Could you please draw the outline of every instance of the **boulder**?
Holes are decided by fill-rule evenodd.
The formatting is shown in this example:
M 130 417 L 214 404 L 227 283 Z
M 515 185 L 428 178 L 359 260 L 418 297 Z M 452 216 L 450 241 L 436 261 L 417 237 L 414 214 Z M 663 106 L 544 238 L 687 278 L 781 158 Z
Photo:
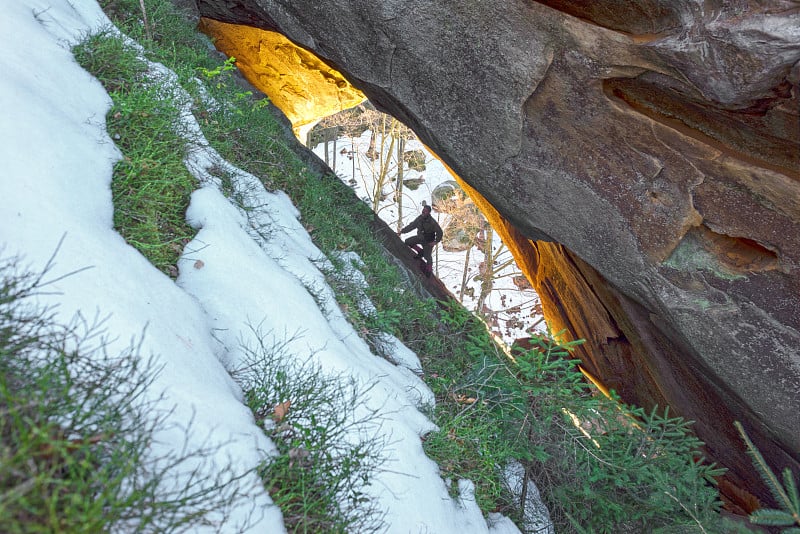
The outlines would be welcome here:
M 591 3 L 560 0 L 485 2 L 398 0 L 197 0 L 202 16 L 279 32 L 338 71 L 382 110 L 402 120 L 449 166 L 507 244 L 540 295 L 550 326 L 587 340 L 579 352 L 589 372 L 631 402 L 646 406 L 670 404 L 672 411 L 696 421 L 695 430 L 707 444 L 707 454 L 731 470 L 720 488 L 732 502 L 743 487 L 768 503 L 770 498 L 732 425 L 740 420 L 774 469 L 800 469 L 800 143 L 798 108 L 800 69 L 800 11 L 796 0 L 601 0 Z

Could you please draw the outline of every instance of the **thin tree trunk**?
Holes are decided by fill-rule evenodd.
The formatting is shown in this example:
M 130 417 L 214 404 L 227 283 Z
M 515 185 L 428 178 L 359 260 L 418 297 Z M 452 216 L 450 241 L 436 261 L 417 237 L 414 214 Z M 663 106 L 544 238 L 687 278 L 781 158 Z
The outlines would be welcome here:
M 471 250 L 473 246 L 471 246 L 466 250 L 464 266 L 461 285 L 459 293 L 459 301 L 463 303 L 464 294 L 468 278 L 468 270 Z
M 438 279 L 439 274 L 438 271 L 439 247 L 434 245 L 433 247 L 433 251 L 432 255 L 433 265 L 431 269 L 433 271 L 435 271 L 435 273 Z
M 377 133 L 374 127 L 372 129 L 372 134 L 370 137 L 370 139 L 367 151 L 367 157 L 371 159 L 372 160 L 374 156 L 375 152 L 375 141 Z
M 153 36 L 152 29 L 150 25 L 145 5 L 144 0 L 139 0 L 140 7 L 142 12 L 144 28 L 145 30 L 145 35 L 148 40 L 153 40 Z
M 395 139 L 395 128 L 396 120 L 393 119 L 388 133 L 390 140 L 389 146 L 387 150 L 383 150 L 385 146 L 386 131 L 385 122 L 384 123 L 380 154 L 380 168 L 378 177 L 375 185 L 373 201 L 373 212 L 378 213 L 384 186 L 388 177 L 388 172 L 391 159 L 393 154 Z
M 485 316 L 483 310 L 485 302 L 492 290 L 493 284 L 493 255 L 492 251 L 493 231 L 491 226 L 486 226 L 486 240 L 484 248 L 484 261 L 485 268 L 482 277 L 480 295 L 477 304 L 477 311 L 481 316 Z
M 398 219 L 397 220 L 397 231 L 399 232 L 402 228 L 402 216 L 403 196 L 402 192 L 403 190 L 404 168 L 404 157 L 405 139 L 401 136 L 398 143 L 397 154 L 398 164 L 397 177 L 395 189 L 395 202 L 397 206 Z
M 351 143 L 351 153 L 352 171 L 351 175 L 353 180 L 355 180 L 356 174 L 356 160 L 360 157 L 360 153 L 356 148 L 355 140 L 351 138 L 350 145 Z M 359 167 L 360 169 L 360 164 Z
M 525 511 L 528 495 L 528 482 L 531 477 L 530 472 L 531 469 L 530 462 L 524 461 L 524 473 L 522 482 L 522 486 L 520 494 L 519 508 L 521 517 L 525 517 Z M 527 437 L 529 446 L 533 447 L 533 426 L 530 422 L 528 426 Z M 533 408 L 529 413 L 533 414 Z M 534 404 L 532 400 L 530 404 Z

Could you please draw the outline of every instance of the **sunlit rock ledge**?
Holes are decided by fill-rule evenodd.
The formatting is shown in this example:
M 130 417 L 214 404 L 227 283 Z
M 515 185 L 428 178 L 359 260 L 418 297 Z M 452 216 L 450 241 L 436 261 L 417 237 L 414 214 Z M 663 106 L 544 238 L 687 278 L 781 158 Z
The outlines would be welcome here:
M 215 46 L 228 56 L 236 58 L 236 65 L 248 80 L 268 97 L 272 103 L 282 111 L 291 122 L 296 136 L 303 142 L 307 132 L 320 119 L 356 105 L 364 101 L 366 97 L 341 75 L 310 52 L 294 44 L 281 34 L 248 26 L 228 24 L 203 17 L 200 21 L 200 29 L 213 38 Z

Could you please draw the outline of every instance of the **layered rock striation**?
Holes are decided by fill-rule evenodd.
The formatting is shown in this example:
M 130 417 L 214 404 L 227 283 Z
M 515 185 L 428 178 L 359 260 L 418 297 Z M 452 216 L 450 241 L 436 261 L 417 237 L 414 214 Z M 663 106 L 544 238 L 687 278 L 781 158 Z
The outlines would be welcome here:
M 335 68 L 380 108 L 405 122 L 456 173 L 502 235 L 543 300 L 549 325 L 588 340 L 579 353 L 589 372 L 620 393 L 624 400 L 644 406 L 665 405 L 692 420 L 711 457 L 731 470 L 720 487 L 732 506 L 746 506 L 741 487 L 768 502 L 769 498 L 732 424 L 740 420 L 773 467 L 800 470 L 800 119 L 797 114 L 800 73 L 800 3 L 793 0 L 653 0 L 578 2 L 560 0 L 485 2 L 398 0 L 197 0 L 201 15 L 220 21 L 279 32 Z

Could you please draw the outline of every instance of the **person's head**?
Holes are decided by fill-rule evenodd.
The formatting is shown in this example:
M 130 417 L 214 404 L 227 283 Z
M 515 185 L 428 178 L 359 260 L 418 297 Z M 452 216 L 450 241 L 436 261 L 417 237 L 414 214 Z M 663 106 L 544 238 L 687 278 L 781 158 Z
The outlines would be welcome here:
M 425 215 L 429 215 L 431 212 L 431 208 L 429 205 L 425 205 L 422 209 L 422 214 Z

